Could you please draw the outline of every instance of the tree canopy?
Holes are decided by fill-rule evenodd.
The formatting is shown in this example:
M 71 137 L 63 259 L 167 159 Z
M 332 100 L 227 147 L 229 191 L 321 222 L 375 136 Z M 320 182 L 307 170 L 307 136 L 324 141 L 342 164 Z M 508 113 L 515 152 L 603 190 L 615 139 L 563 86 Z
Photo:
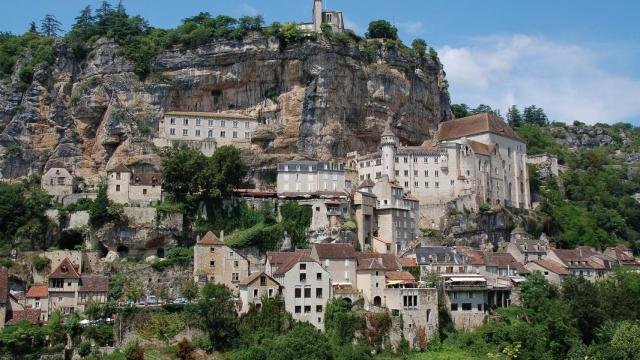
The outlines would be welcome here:
M 381 39 L 398 40 L 398 29 L 386 20 L 377 20 L 371 22 L 368 27 L 368 30 L 365 35 L 367 38 L 374 39 Z

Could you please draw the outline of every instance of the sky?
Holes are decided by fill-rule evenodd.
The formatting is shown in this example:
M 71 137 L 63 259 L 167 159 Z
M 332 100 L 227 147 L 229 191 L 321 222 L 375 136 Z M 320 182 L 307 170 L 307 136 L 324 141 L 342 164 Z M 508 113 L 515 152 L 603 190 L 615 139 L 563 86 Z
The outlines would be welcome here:
M 522 107 L 534 104 L 544 109 L 551 120 L 567 122 L 578 120 L 588 123 L 630 122 L 640 126 L 640 24 L 636 21 L 640 11 L 640 0 L 612 0 L 608 2 L 583 0 L 325 0 L 325 8 L 343 11 L 346 25 L 361 35 L 365 33 L 369 22 L 378 19 L 387 19 L 398 27 L 401 39 L 408 45 L 415 38 L 422 38 L 439 52 L 449 83 L 452 103 L 465 103 L 473 107 L 482 103 L 505 112 L 510 105 Z M 152 26 L 168 28 L 177 26 L 183 18 L 205 11 L 238 17 L 242 15 L 263 15 L 266 22 L 302 22 L 311 20 L 312 0 L 123 0 L 128 13 L 143 15 Z M 0 17 L 0 30 L 22 34 L 32 20 L 38 21 L 46 14 L 54 14 L 67 30 L 79 12 L 86 5 L 97 6 L 101 0 L 29 0 L 15 1 L 4 0 Z

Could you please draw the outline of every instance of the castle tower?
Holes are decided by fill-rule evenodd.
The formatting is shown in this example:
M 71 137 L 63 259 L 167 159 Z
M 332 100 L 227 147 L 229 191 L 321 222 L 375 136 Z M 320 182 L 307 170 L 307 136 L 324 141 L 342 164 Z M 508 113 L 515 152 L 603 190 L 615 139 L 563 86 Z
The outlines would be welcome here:
M 383 168 L 383 175 L 387 175 L 390 181 L 395 181 L 395 162 L 397 147 L 397 141 L 395 136 L 391 129 L 391 120 L 389 120 L 384 131 L 381 136 L 381 149 Z
M 321 27 L 323 19 L 322 20 L 323 14 L 323 0 L 314 0 L 313 15 L 313 21 L 314 31 L 317 32 L 321 32 Z

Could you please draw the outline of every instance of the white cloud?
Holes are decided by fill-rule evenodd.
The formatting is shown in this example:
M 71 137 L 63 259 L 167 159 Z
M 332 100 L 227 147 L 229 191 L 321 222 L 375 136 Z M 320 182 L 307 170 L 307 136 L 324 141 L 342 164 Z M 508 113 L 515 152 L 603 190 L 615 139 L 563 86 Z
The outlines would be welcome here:
M 421 33 L 424 29 L 424 23 L 420 21 L 408 21 L 404 22 L 398 22 L 397 25 L 398 28 L 410 35 L 417 35 Z
M 258 15 L 258 10 L 254 7 L 246 3 L 243 3 L 241 6 L 241 10 L 243 15 L 254 16 Z
M 463 102 L 473 106 L 482 103 L 504 110 L 512 104 L 523 106 L 533 104 L 543 107 L 551 119 L 568 122 L 578 120 L 590 123 L 638 120 L 640 113 L 640 80 L 615 74 L 606 70 L 601 64 L 605 60 L 596 52 L 582 46 L 561 44 L 544 38 L 524 35 L 515 35 L 474 39 L 467 47 L 446 46 L 439 50 L 440 57 L 445 67 L 453 102 Z

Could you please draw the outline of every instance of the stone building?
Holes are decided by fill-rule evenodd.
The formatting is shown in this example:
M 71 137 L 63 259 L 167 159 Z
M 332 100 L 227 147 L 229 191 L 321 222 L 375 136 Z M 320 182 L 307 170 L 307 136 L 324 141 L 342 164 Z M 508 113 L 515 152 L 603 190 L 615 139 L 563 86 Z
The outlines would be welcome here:
M 458 273 L 462 274 L 470 272 L 471 266 L 464 255 L 457 252 L 452 248 L 441 246 L 428 246 L 426 247 L 419 247 L 415 249 L 417 263 L 420 267 L 421 274 L 424 276 L 428 273 L 432 272 L 440 274 L 453 274 Z
M 339 293 L 345 298 L 358 293 L 357 288 L 357 281 L 356 272 L 357 262 L 355 248 L 350 244 L 328 244 L 319 243 L 313 244 L 310 255 L 313 259 L 319 262 L 330 273 L 332 290 L 334 294 Z
M 41 179 L 41 186 L 48 194 L 54 196 L 60 201 L 64 196 L 72 194 L 75 189 L 75 178 L 62 161 L 49 161 L 45 167 L 45 171 Z
M 75 265 L 66 257 L 48 276 L 48 314 L 58 311 L 63 314 L 78 313 L 83 313 L 85 306 L 89 303 L 105 303 L 108 299 L 108 277 L 104 276 L 96 275 L 81 274 L 81 270 L 79 266 Z
M 240 313 L 245 313 L 249 311 L 251 304 L 253 304 L 259 309 L 262 303 L 262 298 L 266 297 L 271 298 L 281 295 L 281 285 L 274 279 L 272 277 L 261 271 L 262 272 L 255 272 L 243 280 L 239 283 L 240 299 L 241 302 Z
M 446 302 L 450 311 L 453 322 L 457 330 L 470 330 L 482 324 L 484 320 L 489 301 L 488 294 L 487 278 L 481 276 L 469 274 L 460 275 L 452 274 L 443 274 L 444 289 L 447 296 Z
M 546 260 L 552 261 L 560 265 L 568 271 L 572 275 L 582 277 L 590 281 L 594 281 L 602 276 L 598 270 L 605 268 L 591 259 L 592 255 L 590 251 L 585 251 L 580 248 L 576 249 L 550 249 L 547 255 Z
M 159 138 L 153 140 L 156 146 L 163 147 L 175 145 L 185 145 L 201 151 L 205 156 L 211 156 L 219 146 L 232 145 L 239 148 L 245 148 L 250 146 L 253 133 L 259 124 L 255 118 L 240 115 L 208 112 L 191 112 L 171 111 L 165 113 L 163 118 L 159 122 Z
M 538 240 L 534 239 L 531 239 L 524 229 L 518 226 L 511 233 L 510 242 L 506 244 L 505 251 L 512 255 L 520 263 L 525 264 L 528 262 L 536 260 L 542 260 L 545 258 L 550 247 L 548 237 L 543 233 Z
M 531 273 L 539 272 L 550 282 L 559 285 L 562 283 L 564 277 L 570 275 L 570 272 L 555 261 L 545 260 L 533 260 L 524 265 L 527 270 Z
M 484 113 L 441 123 L 434 141 L 425 141 L 421 146 L 400 146 L 392 130 L 390 121 L 381 136 L 380 151 L 362 156 L 356 152 L 348 154 L 349 166 L 357 171 L 360 181 L 367 179 L 375 180 L 386 175 L 390 181 L 396 182 L 420 201 L 420 226 L 440 229 L 440 221 L 452 205 L 460 210 L 464 208 L 478 210 L 481 204 L 500 205 L 522 208 L 530 209 L 529 181 L 526 163 L 526 145 L 514 131 L 501 119 L 493 114 Z
M 340 32 L 344 30 L 344 24 L 343 13 L 340 11 L 331 11 L 324 9 L 324 0 L 314 0 L 313 3 L 312 15 L 313 21 L 312 23 L 301 23 L 297 25 L 304 30 L 320 33 L 322 30 L 321 24 L 328 24 L 334 32 Z
M 25 306 L 29 308 L 39 310 L 40 312 L 40 322 L 48 323 L 49 311 L 49 303 L 48 284 L 33 284 L 28 290 L 25 296 Z
M 208 282 L 223 284 L 233 291 L 238 292 L 240 283 L 249 276 L 249 260 L 233 249 L 225 245 L 224 240 L 224 235 L 222 232 L 220 240 L 210 230 L 201 238 L 197 242 L 194 248 L 194 278 L 201 286 Z
M 117 203 L 135 205 L 133 204 L 144 205 L 148 205 L 162 201 L 162 183 L 161 174 L 157 172 L 134 172 L 120 162 L 119 164 L 107 170 L 107 192 L 109 199 Z
M 277 190 L 278 194 L 294 194 L 299 193 L 312 195 L 324 192 L 335 192 L 344 193 L 351 190 L 346 181 L 344 164 L 319 161 L 289 161 L 278 165 Z
M 273 278 L 283 286 L 283 297 L 285 301 L 286 310 L 291 313 L 294 319 L 307 322 L 313 325 L 320 330 L 324 330 L 324 312 L 328 301 L 331 297 L 331 285 L 330 273 L 319 263 L 304 252 L 293 252 L 286 255 L 286 262 L 278 266 L 273 274 Z

